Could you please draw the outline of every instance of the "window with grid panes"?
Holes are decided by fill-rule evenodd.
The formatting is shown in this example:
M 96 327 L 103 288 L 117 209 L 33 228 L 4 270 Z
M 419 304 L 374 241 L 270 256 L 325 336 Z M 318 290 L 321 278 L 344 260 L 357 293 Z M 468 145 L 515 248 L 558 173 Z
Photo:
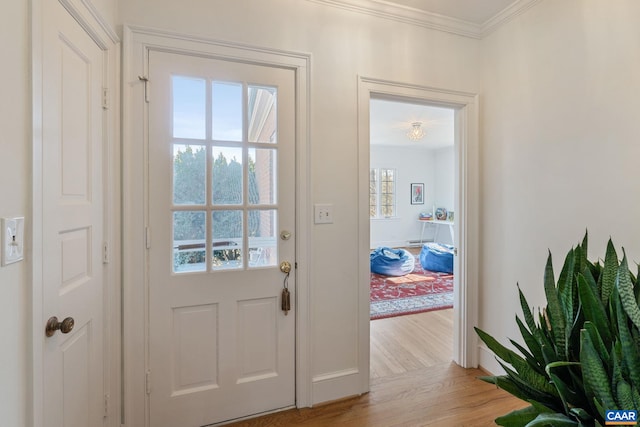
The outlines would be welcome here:
M 370 218 L 383 218 L 394 217 L 396 214 L 396 173 L 395 169 L 381 168 L 372 168 L 370 171 Z

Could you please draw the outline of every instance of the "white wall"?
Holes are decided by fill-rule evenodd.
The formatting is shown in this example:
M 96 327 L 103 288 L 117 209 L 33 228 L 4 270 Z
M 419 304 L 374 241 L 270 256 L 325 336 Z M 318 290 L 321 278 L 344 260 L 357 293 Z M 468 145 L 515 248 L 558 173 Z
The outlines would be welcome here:
M 470 92 L 479 91 L 479 42 L 475 40 L 301 0 L 280 0 L 266 1 L 236 0 L 230 1 L 190 0 L 179 2 L 168 0 L 122 1 L 119 5 L 122 22 L 278 49 L 311 53 L 312 59 L 310 119 L 311 123 L 311 199 L 313 203 L 332 203 L 334 207 L 334 224 L 315 226 L 312 234 L 313 248 L 311 293 L 312 297 L 312 370 L 315 384 L 340 380 L 356 372 L 367 375 L 358 364 L 358 336 L 367 331 L 359 331 L 357 315 L 358 295 L 357 256 L 358 252 L 357 159 L 357 75 Z M 316 401 L 341 398 L 345 389 L 339 392 L 323 387 L 312 399 Z M 359 390 L 360 385 L 353 383 L 350 390 Z
M 413 149 L 409 147 L 398 147 L 378 146 L 372 145 L 370 151 L 370 167 L 375 168 L 392 168 L 397 170 L 397 217 L 389 219 L 371 219 L 370 224 L 370 244 L 371 248 L 382 246 L 398 247 L 406 245 L 408 240 L 416 240 L 421 237 L 422 225 L 417 220 L 421 212 L 432 212 L 434 204 L 438 207 L 444 207 L 449 210 L 453 210 L 454 190 L 454 151 L 452 147 L 435 150 L 419 149 Z M 412 205 L 410 198 L 410 183 L 425 183 L 425 204 Z M 438 240 L 442 243 L 451 243 L 448 230 L 441 230 L 438 235 Z M 427 241 L 434 237 L 434 227 L 426 226 L 422 238 Z
M 481 177 L 482 210 L 481 231 L 480 326 L 500 339 L 520 337 L 513 318 L 518 304 L 516 285 L 518 281 L 533 306 L 544 305 L 542 276 L 548 248 L 553 253 L 556 277 L 567 251 L 581 240 L 586 228 L 590 235 L 589 255 L 591 259 L 603 257 L 607 239 L 611 236 L 618 249 L 624 246 L 631 260 L 640 262 L 640 167 L 640 96 L 640 2 L 629 0 L 606 2 L 598 0 L 542 1 L 482 41 L 483 62 Z M 485 356 L 482 363 L 491 364 L 493 359 Z
M 448 147 L 434 151 L 434 160 L 435 174 L 434 179 L 435 185 L 434 202 L 437 207 L 443 207 L 449 211 L 454 211 L 454 205 L 455 187 L 454 172 L 455 168 L 454 147 Z
M 0 32 L 2 41 L 2 67 L 0 73 L 0 128 L 2 132 L 0 139 L 0 195 L 0 217 L 25 216 L 27 220 L 30 207 L 30 104 L 30 26 L 27 0 L 4 2 L 0 16 Z M 30 287 L 27 272 L 30 247 L 26 247 L 26 261 L 0 267 L 0 324 L 4 325 L 0 329 L 0 404 L 1 424 L 9 426 L 23 426 L 27 424 L 28 398 L 28 374 L 30 354 L 29 345 L 31 334 L 30 323 Z

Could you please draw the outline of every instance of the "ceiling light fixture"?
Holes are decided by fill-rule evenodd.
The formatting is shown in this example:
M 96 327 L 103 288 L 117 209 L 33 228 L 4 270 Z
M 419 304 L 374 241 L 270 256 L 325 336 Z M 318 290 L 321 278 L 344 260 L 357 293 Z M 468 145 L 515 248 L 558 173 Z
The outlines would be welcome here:
M 425 133 L 421 126 L 423 122 L 414 122 L 413 121 L 411 130 L 406 134 L 409 139 L 413 141 L 417 141 L 425 136 Z

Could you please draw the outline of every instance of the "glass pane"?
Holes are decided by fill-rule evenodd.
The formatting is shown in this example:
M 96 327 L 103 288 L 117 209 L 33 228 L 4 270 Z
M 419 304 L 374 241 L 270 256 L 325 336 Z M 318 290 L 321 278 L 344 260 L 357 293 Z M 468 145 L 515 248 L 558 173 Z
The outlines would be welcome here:
M 173 271 L 177 273 L 199 271 L 206 271 L 206 245 L 205 241 L 206 219 L 205 212 L 201 211 L 180 211 L 173 213 Z
M 243 189 L 242 149 L 237 147 L 214 147 L 212 151 L 213 160 L 212 181 L 212 200 L 214 205 L 236 205 L 242 203 Z
M 276 204 L 276 158 L 277 152 L 273 149 L 249 149 L 249 162 L 248 166 L 249 180 L 249 204 Z
M 248 142 L 277 143 L 277 89 L 273 87 L 267 87 L 249 86 L 248 91 Z
M 248 217 L 249 229 L 248 233 L 249 251 L 249 267 L 275 266 L 278 260 L 277 247 L 277 210 L 252 210 L 248 212 L 249 218 Z
M 173 138 L 182 138 L 205 139 L 206 135 L 206 122 L 205 118 L 206 104 L 206 83 L 204 79 L 195 78 L 183 76 L 172 76 L 173 102 Z
M 216 270 L 237 269 L 242 268 L 243 242 L 243 212 L 240 210 L 225 210 L 221 211 L 214 211 L 212 214 L 212 270 Z
M 191 145 L 173 144 L 173 203 L 176 205 L 204 205 L 206 193 L 206 148 L 202 145 Z
M 236 83 L 212 82 L 212 137 L 214 140 L 235 141 L 242 141 L 242 85 Z

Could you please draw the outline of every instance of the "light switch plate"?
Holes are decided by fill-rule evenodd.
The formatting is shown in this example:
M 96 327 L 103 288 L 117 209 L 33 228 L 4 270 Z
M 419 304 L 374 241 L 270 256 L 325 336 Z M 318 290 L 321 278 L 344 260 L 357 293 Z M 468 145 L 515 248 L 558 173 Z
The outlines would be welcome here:
M 315 204 L 314 208 L 314 224 L 329 224 L 333 223 L 333 204 Z
M 0 222 L 1 236 L 1 265 L 3 266 L 23 260 L 24 244 L 24 217 L 15 217 L 13 218 L 2 218 Z

